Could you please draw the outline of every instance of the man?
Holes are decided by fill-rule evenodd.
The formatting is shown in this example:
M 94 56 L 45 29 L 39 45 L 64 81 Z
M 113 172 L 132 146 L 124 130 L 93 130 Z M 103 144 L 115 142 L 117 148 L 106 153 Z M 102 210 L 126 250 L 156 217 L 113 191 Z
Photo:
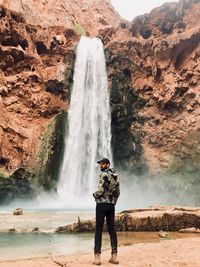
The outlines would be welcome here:
M 94 250 L 95 258 L 94 265 L 101 265 L 100 254 L 101 254 L 102 234 L 105 217 L 106 218 L 107 226 L 110 237 L 111 245 L 112 249 L 111 256 L 109 262 L 115 264 L 119 264 L 119 261 L 117 259 L 117 237 L 114 225 L 115 209 L 115 205 L 117 201 L 120 194 L 118 175 L 114 170 L 115 169 L 110 168 L 110 162 L 107 158 L 103 158 L 103 159 L 97 162 L 100 166 L 101 171 L 99 183 L 97 191 L 93 195 L 97 204 L 96 207 L 96 220 L 95 241 L 95 245 Z

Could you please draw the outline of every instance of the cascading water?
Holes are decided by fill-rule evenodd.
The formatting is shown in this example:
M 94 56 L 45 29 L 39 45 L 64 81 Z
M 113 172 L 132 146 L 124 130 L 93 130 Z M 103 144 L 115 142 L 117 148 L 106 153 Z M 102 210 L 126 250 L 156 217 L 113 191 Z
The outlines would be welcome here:
M 83 196 L 89 196 L 90 198 L 97 180 L 99 171 L 96 161 L 103 157 L 107 157 L 111 159 L 111 138 L 110 119 L 111 121 L 109 94 L 107 83 L 107 79 L 104 52 L 102 41 L 97 38 L 92 38 L 82 37 L 77 48 L 73 86 L 68 113 L 68 120 L 69 130 L 66 137 L 64 158 L 58 186 L 58 190 L 59 197 L 63 199 L 67 203 L 73 201 L 80 202 Z

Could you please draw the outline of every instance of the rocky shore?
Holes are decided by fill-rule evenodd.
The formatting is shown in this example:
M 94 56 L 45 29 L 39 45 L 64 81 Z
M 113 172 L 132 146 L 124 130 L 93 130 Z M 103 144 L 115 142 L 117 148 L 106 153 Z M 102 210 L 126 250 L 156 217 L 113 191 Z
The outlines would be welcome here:
M 167 206 L 152 206 L 145 209 L 136 209 L 126 210 L 116 214 L 116 227 L 117 231 L 158 231 L 162 230 L 167 231 L 176 231 L 193 227 L 196 228 L 200 228 L 200 207 L 189 207 Z M 93 232 L 95 229 L 95 220 L 88 220 L 82 221 L 79 217 L 77 222 L 66 226 L 62 226 L 57 228 L 56 232 L 63 233 Z M 104 230 L 106 230 L 106 225 L 104 225 Z
M 200 39 L 199 17 L 200 5 L 199 0 L 182 0 L 172 3 L 167 3 L 154 9 L 150 13 L 136 17 L 130 22 L 123 20 L 114 9 L 109 0 L 68 1 L 57 1 L 56 6 L 53 0 L 45 0 L 38 3 L 32 0 L 16 1 L 0 1 L 0 59 L 0 107 L 4 115 L 0 120 L 0 202 L 8 202 L 15 198 L 33 197 L 41 190 L 56 190 L 59 168 L 62 161 L 67 112 L 73 80 L 73 74 L 76 46 L 82 35 L 100 37 L 104 44 L 111 106 L 112 145 L 115 165 L 138 175 L 152 175 L 160 180 L 160 176 L 169 178 L 170 182 L 163 181 L 167 192 L 181 191 L 181 195 L 192 200 L 187 205 L 198 205 L 199 201 L 200 153 L 200 104 L 199 99 L 200 67 L 199 63 L 200 53 L 199 47 Z M 181 198 L 176 193 L 175 198 Z

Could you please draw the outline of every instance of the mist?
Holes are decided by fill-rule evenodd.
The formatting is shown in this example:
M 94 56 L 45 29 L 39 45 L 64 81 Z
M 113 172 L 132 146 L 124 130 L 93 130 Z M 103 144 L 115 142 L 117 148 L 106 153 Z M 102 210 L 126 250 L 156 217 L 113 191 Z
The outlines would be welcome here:
M 198 179 L 192 174 L 184 175 L 180 174 L 164 175 L 162 174 L 153 176 L 149 174 L 141 175 L 136 175 L 126 170 L 118 170 L 120 182 L 120 196 L 116 206 L 116 210 L 120 211 L 128 209 L 139 208 L 145 208 L 154 205 L 170 205 L 193 206 L 197 206 L 199 202 L 199 197 L 198 190 L 194 182 Z M 8 209 L 21 208 L 29 210 L 43 210 L 47 209 L 54 210 L 94 210 L 96 204 L 92 195 L 88 193 L 84 193 L 77 196 L 72 193 L 68 192 L 64 198 L 60 197 L 54 190 L 49 192 L 40 192 L 34 199 L 16 199 L 8 204 L 1 205 L 1 209 Z
M 196 179 L 193 175 L 173 174 L 169 175 L 165 174 L 155 175 L 150 175 L 148 174 L 139 176 L 130 173 L 126 171 L 120 171 L 121 181 L 121 193 L 119 201 L 117 206 L 120 210 L 134 208 L 142 208 L 147 207 L 153 205 L 170 205 L 193 206 L 197 206 L 199 202 L 199 196 L 197 191 L 195 191 L 196 187 L 194 183 Z

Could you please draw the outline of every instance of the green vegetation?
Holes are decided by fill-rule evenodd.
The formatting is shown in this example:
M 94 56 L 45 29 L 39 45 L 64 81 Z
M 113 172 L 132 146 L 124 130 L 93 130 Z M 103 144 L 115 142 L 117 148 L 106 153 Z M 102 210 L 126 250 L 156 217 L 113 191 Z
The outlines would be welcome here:
M 75 23 L 73 28 L 76 33 L 80 35 L 85 36 L 87 35 L 85 30 L 79 23 Z
M 64 83 L 66 87 L 66 97 L 69 101 L 70 100 L 71 92 L 73 84 L 73 70 L 72 66 L 67 66 L 64 72 Z
M 0 203 L 8 203 L 15 198 L 20 198 L 22 199 L 27 197 L 31 198 L 33 193 L 29 179 L 30 174 L 23 169 L 22 168 L 17 170 L 13 173 L 9 175 L 1 173 L 0 176 Z
M 56 187 L 58 179 L 59 170 L 62 162 L 64 150 L 65 127 L 66 125 L 66 113 L 62 112 L 53 117 L 47 127 L 46 130 L 42 136 L 41 142 L 40 151 L 37 164 L 35 168 L 35 173 L 38 180 L 38 185 L 43 187 L 44 189 L 49 190 Z

